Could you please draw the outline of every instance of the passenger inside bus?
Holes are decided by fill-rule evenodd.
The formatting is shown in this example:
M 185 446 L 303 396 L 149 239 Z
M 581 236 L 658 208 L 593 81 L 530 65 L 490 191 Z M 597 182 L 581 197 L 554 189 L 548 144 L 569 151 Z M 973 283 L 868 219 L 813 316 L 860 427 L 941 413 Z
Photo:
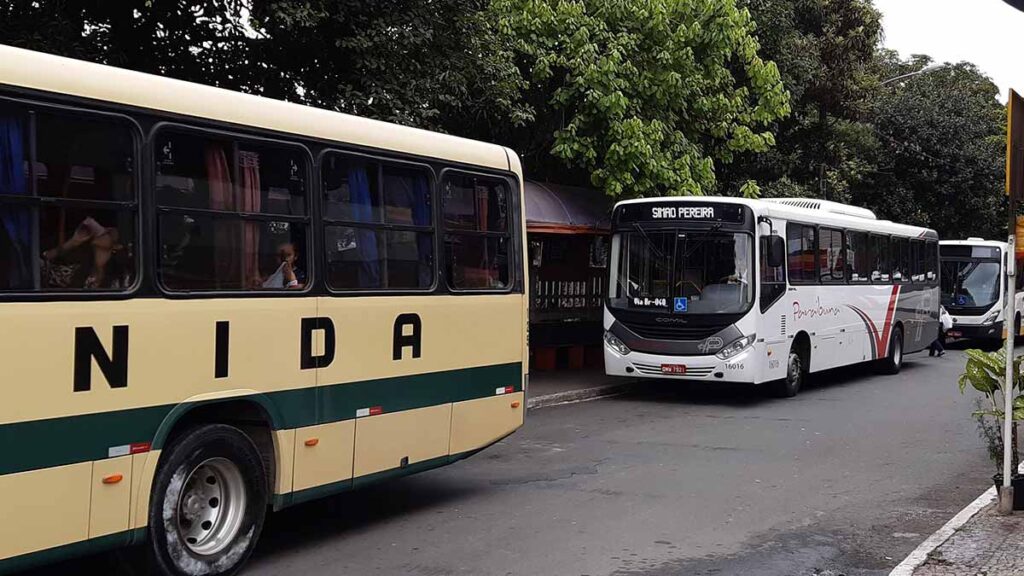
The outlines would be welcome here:
M 305 273 L 298 264 L 298 250 L 296 244 L 292 242 L 283 242 L 278 247 L 278 259 L 280 263 L 275 271 L 262 282 L 261 288 L 292 289 L 301 289 L 305 287 L 306 281 Z
M 130 271 L 124 245 L 120 241 L 120 235 L 117 228 L 103 226 L 91 217 L 87 217 L 76 228 L 74 232 L 68 240 L 43 252 L 40 264 L 41 284 L 44 289 L 123 289 L 130 285 Z

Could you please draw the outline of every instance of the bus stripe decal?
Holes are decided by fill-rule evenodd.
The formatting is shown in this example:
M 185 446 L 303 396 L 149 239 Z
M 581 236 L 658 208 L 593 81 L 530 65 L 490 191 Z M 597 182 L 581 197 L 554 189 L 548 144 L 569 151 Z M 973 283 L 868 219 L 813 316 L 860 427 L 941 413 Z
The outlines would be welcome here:
M 388 413 L 494 396 L 496 385 L 511 386 L 515 392 L 522 391 L 522 363 L 503 364 L 305 388 L 263 393 L 281 413 L 277 428 L 288 429 L 355 419 L 357 409 L 370 407 Z M 162 448 L 155 436 L 161 424 L 177 405 L 169 404 L 23 422 L 0 424 L 0 446 L 5 446 L 4 457 L 0 462 L 1 475 L 109 458 L 111 447 L 129 446 L 129 450 L 153 443 L 150 449 L 158 450 Z M 318 419 L 316 400 L 320 396 L 320 415 Z M 246 395 L 223 399 L 230 400 L 246 399 Z
M 859 315 L 865 325 L 872 351 L 872 359 L 878 359 L 888 352 L 888 341 L 890 336 L 900 289 L 900 285 L 894 285 L 890 297 L 881 333 L 880 335 L 877 327 L 868 315 L 858 307 L 849 304 L 845 305 Z
M 860 309 L 852 305 L 846 305 L 860 317 L 866 328 L 866 331 L 871 349 L 871 359 L 877 359 L 877 344 L 875 335 L 877 331 L 869 316 Z
M 899 285 L 894 285 L 891 294 L 884 324 L 882 337 L 879 341 L 878 356 L 880 357 L 884 354 L 888 354 L 888 343 L 892 328 L 896 307 L 901 286 Z

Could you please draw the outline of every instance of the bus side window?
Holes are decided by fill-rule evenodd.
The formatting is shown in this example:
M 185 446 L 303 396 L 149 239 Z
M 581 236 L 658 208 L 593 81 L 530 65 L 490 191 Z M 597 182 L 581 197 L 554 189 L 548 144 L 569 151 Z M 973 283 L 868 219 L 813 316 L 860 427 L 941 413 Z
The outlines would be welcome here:
M 43 107 L 0 104 L 0 173 L 8 176 L 0 185 L 0 291 L 127 291 L 138 278 L 136 253 L 137 189 L 135 147 L 132 128 L 118 119 L 95 114 L 52 111 Z
M 310 261 L 308 238 L 309 213 L 306 186 L 309 162 L 302 148 L 284 144 L 269 144 L 177 129 L 165 129 L 155 137 L 155 187 L 159 216 L 157 221 L 160 284 L 167 291 L 193 291 L 293 290 L 306 288 Z
M 870 281 L 871 277 L 871 265 L 870 254 L 868 248 L 868 235 L 864 232 L 847 232 L 847 265 L 849 281 L 852 283 L 866 283 Z
M 845 283 L 844 275 L 845 269 L 843 247 L 843 231 L 822 227 L 819 231 L 819 266 L 821 282 L 830 284 Z
M 890 241 L 893 273 L 892 278 L 893 282 L 905 283 L 910 281 L 910 247 L 909 240 L 905 238 L 894 238 Z
M 420 167 L 386 163 L 332 152 L 324 155 L 321 174 L 324 214 L 325 251 L 327 256 L 327 284 L 333 290 L 427 290 L 434 286 L 434 235 L 432 178 L 428 171 Z
M 787 239 L 788 251 L 787 266 L 788 276 L 792 284 L 814 284 L 818 283 L 817 272 L 817 250 L 816 231 L 814 227 L 791 222 L 787 226 Z
M 871 235 L 871 242 L 872 247 L 871 252 L 873 259 L 873 269 L 871 273 L 871 280 L 875 283 L 886 283 L 890 282 L 893 265 L 892 265 L 890 240 L 888 236 L 878 235 Z
M 450 287 L 457 290 L 506 290 L 511 284 L 511 263 L 514 256 L 509 222 L 511 198 L 507 184 L 500 179 L 459 173 L 449 173 L 444 178 L 441 188 L 443 196 L 442 201 L 445 232 L 444 243 L 447 282 Z
M 760 303 L 761 311 L 764 312 L 786 292 L 785 273 L 783 261 L 778 262 L 776 266 L 770 266 L 769 257 L 771 236 L 761 236 L 759 244 L 759 258 L 761 289 Z

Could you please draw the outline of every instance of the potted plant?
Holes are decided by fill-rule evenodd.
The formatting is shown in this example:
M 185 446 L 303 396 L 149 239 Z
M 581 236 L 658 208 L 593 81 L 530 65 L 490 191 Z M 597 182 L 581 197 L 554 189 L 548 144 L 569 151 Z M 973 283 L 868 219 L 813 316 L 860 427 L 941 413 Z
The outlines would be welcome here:
M 962 394 L 969 385 L 983 395 L 976 402 L 977 408 L 973 414 L 978 421 L 979 433 L 986 440 L 989 457 L 1001 469 L 1003 458 L 1003 439 L 1004 397 L 1006 361 L 1005 350 L 990 352 L 973 349 L 966 351 L 967 361 L 964 372 L 959 379 L 959 387 Z M 1010 393 L 1014 395 L 1010 444 L 1012 463 L 1012 473 L 1011 484 L 1014 488 L 1014 510 L 1024 510 L 1024 477 L 1018 473 L 1020 460 L 1019 455 L 1017 421 L 1024 420 L 1024 395 L 1019 395 L 1024 388 L 1024 376 L 1021 372 L 1022 357 L 1018 356 L 1013 359 L 1013 385 Z M 993 476 L 997 489 L 1001 489 L 1003 480 L 1001 472 Z

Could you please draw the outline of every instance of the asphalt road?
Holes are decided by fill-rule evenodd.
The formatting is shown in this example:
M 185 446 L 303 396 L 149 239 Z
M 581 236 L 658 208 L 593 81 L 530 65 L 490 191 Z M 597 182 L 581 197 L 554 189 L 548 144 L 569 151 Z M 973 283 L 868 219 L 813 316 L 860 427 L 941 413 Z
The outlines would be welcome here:
M 961 396 L 954 383 L 963 365 L 963 353 L 952 350 L 942 359 L 911 355 L 899 376 L 878 376 L 861 367 L 825 374 L 795 399 L 777 400 L 746 390 L 696 389 L 669 382 L 626 396 L 531 411 L 525 428 L 482 454 L 448 467 L 272 515 L 247 575 L 528 575 L 532 576 L 775 575 L 884 575 L 921 541 L 989 486 L 992 470 L 971 416 L 972 396 Z M 37 575 L 102 570 L 109 574 L 125 571 L 113 554 L 42 570 Z

